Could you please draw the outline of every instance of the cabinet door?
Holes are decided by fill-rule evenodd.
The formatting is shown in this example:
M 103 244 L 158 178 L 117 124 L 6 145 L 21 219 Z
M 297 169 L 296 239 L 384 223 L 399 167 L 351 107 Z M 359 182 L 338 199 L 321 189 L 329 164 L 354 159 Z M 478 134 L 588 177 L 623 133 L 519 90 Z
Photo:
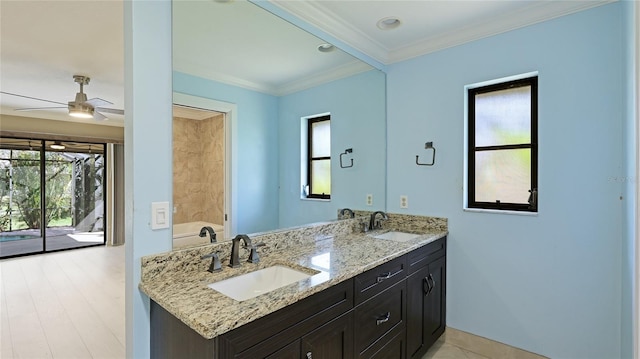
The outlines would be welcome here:
M 407 358 L 420 358 L 437 339 L 441 336 L 445 329 L 446 319 L 446 257 L 442 256 L 416 271 L 407 278 Z
M 322 326 L 301 338 L 302 358 L 309 359 L 326 359 L 353 358 L 353 312 L 349 312 L 341 316 Z
M 429 264 L 429 278 L 432 288 L 430 292 L 425 298 L 426 301 L 425 306 L 426 313 L 425 326 L 425 345 L 429 347 L 444 333 L 446 322 L 446 257 L 442 257 L 430 263 Z
M 427 284 L 429 272 L 429 267 L 425 266 L 415 272 L 407 278 L 407 325 L 406 329 L 407 357 L 412 358 L 419 357 L 424 350 L 425 346 L 425 320 L 427 316 L 427 295 L 429 284 Z

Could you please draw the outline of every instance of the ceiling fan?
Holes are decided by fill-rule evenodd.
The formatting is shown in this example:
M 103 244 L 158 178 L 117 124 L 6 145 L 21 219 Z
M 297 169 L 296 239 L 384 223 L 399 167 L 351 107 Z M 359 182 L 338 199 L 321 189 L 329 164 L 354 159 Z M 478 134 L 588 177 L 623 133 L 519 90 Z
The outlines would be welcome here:
M 96 120 L 105 120 L 108 118 L 100 112 L 124 115 L 124 110 L 120 109 L 105 108 L 106 105 L 114 105 L 110 102 L 99 98 L 94 98 L 87 100 L 87 97 L 83 90 L 84 85 L 88 85 L 90 80 L 89 76 L 77 75 L 73 76 L 75 82 L 79 84 L 80 88 L 80 92 L 76 93 L 75 100 L 67 103 L 67 104 L 59 102 L 32 97 L 11 93 L 0 91 L 0 93 L 52 103 L 61 105 L 65 105 L 65 107 L 58 106 L 54 107 L 48 107 L 26 108 L 15 109 L 15 111 L 29 111 L 67 108 L 70 116 L 87 119 L 92 118 Z

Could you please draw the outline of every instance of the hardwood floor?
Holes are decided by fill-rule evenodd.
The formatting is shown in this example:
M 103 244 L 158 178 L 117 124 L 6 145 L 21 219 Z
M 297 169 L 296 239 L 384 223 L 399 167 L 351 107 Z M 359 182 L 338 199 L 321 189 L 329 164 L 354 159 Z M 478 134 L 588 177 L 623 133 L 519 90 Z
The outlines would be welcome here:
M 0 358 L 125 358 L 125 275 L 124 246 L 114 247 L 96 247 L 0 261 Z

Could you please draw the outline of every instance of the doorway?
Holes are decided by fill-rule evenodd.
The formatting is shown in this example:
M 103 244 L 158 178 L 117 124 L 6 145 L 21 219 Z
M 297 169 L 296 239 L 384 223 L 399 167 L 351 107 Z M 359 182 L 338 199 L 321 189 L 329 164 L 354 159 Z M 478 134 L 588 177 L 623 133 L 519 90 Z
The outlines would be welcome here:
M 105 233 L 104 229 L 105 217 L 105 144 L 2 137 L 0 141 L 0 258 L 4 258 L 57 251 L 105 244 Z
M 174 248 L 188 246 L 194 227 L 197 231 L 204 226 L 211 226 L 215 231 L 219 241 L 231 237 L 231 225 L 230 210 L 231 206 L 229 173 L 230 147 L 228 114 L 224 111 L 198 106 L 188 101 L 174 101 L 173 110 L 173 226 Z

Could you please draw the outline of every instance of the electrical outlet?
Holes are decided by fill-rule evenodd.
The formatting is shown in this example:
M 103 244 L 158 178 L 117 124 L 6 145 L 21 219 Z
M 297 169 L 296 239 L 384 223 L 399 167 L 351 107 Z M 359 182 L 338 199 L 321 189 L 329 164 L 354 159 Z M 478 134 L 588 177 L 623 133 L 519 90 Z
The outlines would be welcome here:
M 408 196 L 406 195 L 401 195 L 400 198 L 400 208 L 408 208 Z
M 373 204 L 373 195 L 371 194 L 367 194 L 366 197 L 366 203 L 368 206 L 372 206 Z

